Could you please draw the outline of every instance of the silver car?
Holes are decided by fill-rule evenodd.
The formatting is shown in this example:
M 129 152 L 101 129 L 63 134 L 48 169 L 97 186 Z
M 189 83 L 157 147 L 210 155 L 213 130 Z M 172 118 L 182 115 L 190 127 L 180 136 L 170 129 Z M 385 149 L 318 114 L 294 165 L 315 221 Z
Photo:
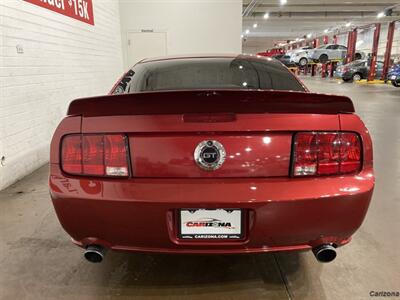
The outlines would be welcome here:
M 308 52 L 313 49 L 311 46 L 305 46 L 298 49 L 296 49 L 287 53 L 288 54 L 290 55 L 290 61 L 301 66 L 302 67 L 308 64 Z
M 326 44 L 308 52 L 308 58 L 316 62 L 325 63 L 332 60 L 342 60 L 346 57 L 347 51 L 347 47 L 342 45 L 334 44 Z M 355 55 L 355 59 L 361 59 L 365 57 L 363 53 L 358 51 Z

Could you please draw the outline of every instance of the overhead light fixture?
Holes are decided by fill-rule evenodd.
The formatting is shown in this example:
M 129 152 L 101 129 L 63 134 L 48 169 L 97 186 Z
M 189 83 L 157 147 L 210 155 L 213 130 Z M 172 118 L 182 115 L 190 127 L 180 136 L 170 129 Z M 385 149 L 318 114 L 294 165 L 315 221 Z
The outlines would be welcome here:
M 326 29 L 325 28 L 324 33 L 328 33 L 329 31 L 330 30 Z
M 347 22 L 349 23 L 345 23 L 347 24 L 344 26 L 349 27 L 353 24 L 351 22 Z
M 378 20 L 379 18 L 383 18 L 385 15 L 385 13 L 383 12 L 379 12 L 377 15 Z
M 287 4 L 287 0 L 280 0 L 280 4 L 283 5 Z
M 307 36 L 307 38 L 311 38 L 312 37 L 312 33 L 308 33 Z
M 264 19 L 268 19 L 269 18 L 269 14 L 270 13 L 266 12 L 263 17 Z
M 247 28 L 245 31 L 245 34 L 249 34 L 250 32 L 249 28 L 248 30 Z
M 258 26 L 257 22 L 256 24 L 255 22 L 253 25 L 253 28 L 257 28 Z

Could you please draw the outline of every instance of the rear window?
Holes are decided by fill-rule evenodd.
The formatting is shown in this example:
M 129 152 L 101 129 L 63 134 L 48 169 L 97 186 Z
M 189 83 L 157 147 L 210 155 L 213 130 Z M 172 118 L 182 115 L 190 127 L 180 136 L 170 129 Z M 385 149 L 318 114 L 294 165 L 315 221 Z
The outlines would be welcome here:
M 156 91 L 194 89 L 261 89 L 284 90 L 305 91 L 302 86 L 286 67 L 277 61 L 265 59 L 245 59 L 239 58 L 203 58 L 175 59 L 155 61 L 151 61 L 137 64 L 120 83 L 114 93 L 130 93 L 152 91 Z

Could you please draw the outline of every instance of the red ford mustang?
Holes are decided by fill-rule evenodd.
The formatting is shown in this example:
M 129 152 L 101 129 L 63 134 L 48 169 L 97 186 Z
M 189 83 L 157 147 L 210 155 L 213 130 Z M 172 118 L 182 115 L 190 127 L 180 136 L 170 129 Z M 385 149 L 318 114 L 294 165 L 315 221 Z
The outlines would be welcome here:
M 117 250 L 174 253 L 207 253 L 212 254 L 245 253 L 312 249 L 318 261 L 327 262 L 336 258 L 336 248 L 349 242 L 353 233 L 359 228 L 367 212 L 374 186 L 372 145 L 369 133 L 355 112 L 351 101 L 348 97 L 310 93 L 295 76 L 279 62 L 270 58 L 240 55 L 233 56 L 171 57 L 145 60 L 137 64 L 118 81 L 109 95 L 75 100 L 70 104 L 67 117 L 58 126 L 51 143 L 50 190 L 57 216 L 75 244 L 85 248 L 85 257 L 91 262 L 101 262 L 107 249 Z

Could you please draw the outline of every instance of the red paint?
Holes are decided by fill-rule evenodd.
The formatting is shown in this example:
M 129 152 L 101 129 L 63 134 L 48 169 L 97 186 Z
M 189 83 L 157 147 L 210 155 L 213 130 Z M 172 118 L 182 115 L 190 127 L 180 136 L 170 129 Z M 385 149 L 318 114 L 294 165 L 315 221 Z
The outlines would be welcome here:
M 94 26 L 94 20 L 92 0 L 23 0 L 25 1 L 47 9 L 80 21 Z
M 143 107 L 142 114 L 137 114 L 137 110 L 127 106 L 128 113 L 117 115 L 110 104 L 112 98 L 115 107 L 132 101 L 137 105 L 145 105 L 130 96 L 115 96 L 83 100 L 82 115 L 71 115 L 63 120 L 54 134 L 51 147 L 49 187 L 54 206 L 61 224 L 77 245 L 84 247 L 90 244 L 99 244 L 115 250 L 176 253 L 248 253 L 310 249 L 323 243 L 333 243 L 339 246 L 346 244 L 361 224 L 366 214 L 374 186 L 374 176 L 372 166 L 372 143 L 368 132 L 361 120 L 351 110 L 343 113 L 339 111 L 308 113 L 293 112 L 241 112 L 242 106 L 236 106 L 233 92 L 229 91 L 235 109 L 233 113 L 203 117 L 194 104 L 192 110 L 196 118 L 184 118 L 191 114 L 183 111 L 171 113 L 172 107 L 164 106 L 168 114 L 161 114 L 159 106 Z M 293 135 L 304 131 L 353 132 L 359 134 L 363 151 L 361 169 L 357 174 L 294 178 L 290 175 Z M 74 133 L 123 133 L 128 136 L 132 173 L 129 178 L 108 178 L 66 175 L 60 168 L 60 142 L 64 135 Z M 178 238 L 178 212 L 180 208 L 238 208 L 244 211 L 244 238 L 239 240 L 184 240 Z M 209 139 L 219 140 L 224 146 L 228 157 L 220 169 L 207 172 L 197 167 L 193 157 L 193 150 L 199 142 Z M 311 106 L 315 103 L 321 103 L 323 97 L 336 101 L 338 99 L 309 93 L 282 93 L 278 99 L 273 92 L 259 92 L 258 96 L 275 99 L 271 102 L 294 97 L 306 100 L 302 105 Z M 187 92 L 157 93 L 167 102 L 183 96 L 192 101 Z M 98 109 L 87 105 L 104 101 L 108 104 L 99 104 Z M 144 97 L 153 98 L 150 93 L 142 93 Z M 80 113 L 75 103 L 74 114 Z M 156 107 L 159 113 L 151 112 Z M 239 91 L 242 96 L 247 92 Z M 106 107 L 112 111 L 106 113 Z M 249 99 L 253 97 L 250 90 Z

